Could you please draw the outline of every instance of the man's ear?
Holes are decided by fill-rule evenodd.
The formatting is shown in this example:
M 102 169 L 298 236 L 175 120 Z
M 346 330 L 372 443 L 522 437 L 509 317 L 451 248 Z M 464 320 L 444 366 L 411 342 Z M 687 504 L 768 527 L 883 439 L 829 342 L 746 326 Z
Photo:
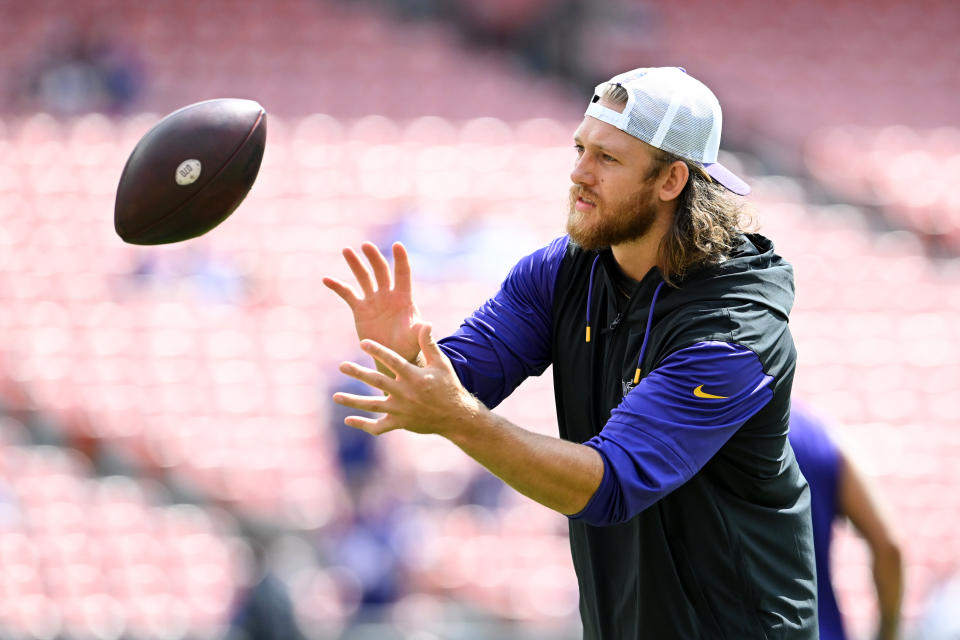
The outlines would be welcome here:
M 672 163 L 665 169 L 661 175 L 661 183 L 659 191 L 659 196 L 661 200 L 667 202 L 676 199 L 680 194 L 690 178 L 689 169 L 686 163 L 678 160 Z

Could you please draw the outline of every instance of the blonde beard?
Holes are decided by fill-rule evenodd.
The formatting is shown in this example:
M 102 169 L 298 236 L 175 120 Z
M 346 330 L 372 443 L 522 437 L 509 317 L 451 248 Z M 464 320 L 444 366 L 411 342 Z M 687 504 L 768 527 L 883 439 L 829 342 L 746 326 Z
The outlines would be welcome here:
M 566 231 L 572 240 L 581 247 L 588 250 L 600 250 L 642 238 L 648 233 L 656 218 L 657 211 L 653 202 L 652 189 L 651 185 L 646 185 L 629 196 L 622 202 L 607 206 L 593 193 L 576 186 L 571 187 Z M 578 198 L 585 193 L 589 193 L 591 201 L 596 203 L 595 210 L 591 213 L 577 212 L 575 205 Z M 588 224 L 589 219 L 593 219 L 593 225 Z

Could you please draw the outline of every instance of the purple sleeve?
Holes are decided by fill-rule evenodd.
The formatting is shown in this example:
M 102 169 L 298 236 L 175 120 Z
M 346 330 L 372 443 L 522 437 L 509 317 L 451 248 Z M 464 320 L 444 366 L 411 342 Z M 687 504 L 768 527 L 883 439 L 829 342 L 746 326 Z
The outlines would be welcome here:
M 495 407 L 528 376 L 541 374 L 551 362 L 552 305 L 556 277 L 568 243 L 568 238 L 564 236 L 521 260 L 510 272 L 496 295 L 481 306 L 451 335 L 439 341 L 439 346 L 450 360 L 462 384 L 489 408 Z
M 702 468 L 743 424 L 772 399 L 772 377 L 765 374 L 756 353 L 742 346 L 721 342 L 702 342 L 680 350 L 667 357 L 627 395 L 599 434 L 585 443 L 600 453 L 604 463 L 604 474 L 600 486 L 582 511 L 569 517 L 599 526 L 625 522 L 686 482 Z

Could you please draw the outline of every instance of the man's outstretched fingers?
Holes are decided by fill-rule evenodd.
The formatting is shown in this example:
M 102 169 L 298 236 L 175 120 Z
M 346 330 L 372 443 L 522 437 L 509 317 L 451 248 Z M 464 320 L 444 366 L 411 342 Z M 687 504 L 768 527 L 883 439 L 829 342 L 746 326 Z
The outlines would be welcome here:
M 408 369 L 415 366 L 392 350 L 375 341 L 369 339 L 361 340 L 360 346 L 363 350 L 385 366 L 397 376 Z
M 390 416 L 381 416 L 380 418 L 374 419 L 358 416 L 349 416 L 343 421 L 347 426 L 361 430 L 373 435 L 379 435 L 386 432 L 394 430 L 397 428 Z
M 360 259 L 356 252 L 352 248 L 348 247 L 342 250 L 342 254 L 349 266 L 362 290 L 365 296 L 369 296 L 374 293 L 373 282 L 370 272 Z
M 365 411 L 377 413 L 385 413 L 385 409 L 384 404 L 389 401 L 389 396 L 364 396 L 342 392 L 338 392 L 333 395 L 333 399 L 335 403 L 355 409 Z
M 397 385 L 394 379 L 375 370 L 367 368 L 352 362 L 342 362 L 339 368 L 341 372 L 384 392 L 392 394 L 396 392 Z
M 322 280 L 323 284 L 333 291 L 346 302 L 352 310 L 359 300 L 352 287 L 341 281 L 328 277 L 324 277 Z
M 394 286 L 397 291 L 408 293 L 412 292 L 412 284 L 411 269 L 408 255 L 404 246 L 399 242 L 395 242 L 392 247 L 394 260 L 394 267 L 395 273 Z
M 378 289 L 382 291 L 389 291 L 392 286 L 392 278 L 390 273 L 389 264 L 376 245 L 370 242 L 364 242 L 361 247 L 364 254 L 369 262 L 375 276 Z

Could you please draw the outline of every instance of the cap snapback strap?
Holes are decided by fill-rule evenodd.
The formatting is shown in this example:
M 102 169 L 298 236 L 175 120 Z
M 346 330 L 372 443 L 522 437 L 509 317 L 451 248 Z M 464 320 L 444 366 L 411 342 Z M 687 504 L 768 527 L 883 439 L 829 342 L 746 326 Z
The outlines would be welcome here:
M 598 102 L 591 102 L 588 106 L 584 115 L 593 117 L 618 128 L 626 132 L 629 119 L 625 110 L 621 113 L 602 105 Z

